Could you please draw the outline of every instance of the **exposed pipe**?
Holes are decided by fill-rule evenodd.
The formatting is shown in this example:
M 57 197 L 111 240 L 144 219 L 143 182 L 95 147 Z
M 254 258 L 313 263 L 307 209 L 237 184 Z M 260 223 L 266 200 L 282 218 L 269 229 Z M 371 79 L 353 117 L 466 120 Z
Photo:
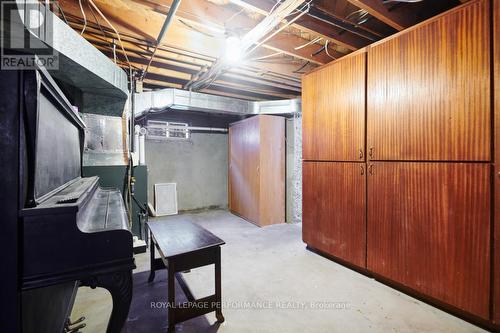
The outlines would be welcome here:
M 174 0 L 171 7 L 170 8 L 166 18 L 158 36 L 155 47 L 149 61 L 147 66 L 142 75 L 143 80 L 146 76 L 150 66 L 154 58 L 156 52 L 158 48 L 161 43 L 164 36 L 174 17 L 176 13 L 181 2 L 181 0 Z
M 144 165 L 146 164 L 145 157 L 145 143 L 146 129 L 144 128 L 140 128 L 139 133 L 139 163 L 140 165 Z
M 206 127 L 186 126 L 182 126 L 168 125 L 164 127 L 167 129 L 172 129 L 185 130 L 198 131 L 217 132 L 227 132 L 229 131 L 225 128 L 218 128 Z

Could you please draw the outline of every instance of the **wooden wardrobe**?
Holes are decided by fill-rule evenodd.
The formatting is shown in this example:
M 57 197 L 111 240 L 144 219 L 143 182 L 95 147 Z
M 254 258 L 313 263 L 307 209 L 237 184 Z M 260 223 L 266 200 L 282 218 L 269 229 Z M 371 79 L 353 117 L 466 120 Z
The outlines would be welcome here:
M 259 115 L 231 124 L 229 130 L 228 204 L 231 212 L 259 226 L 263 226 L 285 222 L 285 118 L 277 116 Z
M 497 226 L 493 230 L 493 193 L 492 164 L 499 159 L 497 125 L 497 144 L 493 150 L 492 68 L 494 60 L 498 86 L 498 45 L 492 60 L 493 41 L 498 40 L 499 27 L 495 20 L 495 39 L 491 34 L 492 18 L 499 21 L 500 13 L 495 0 L 474 0 L 326 65 L 303 77 L 303 240 L 311 247 L 397 286 L 403 286 L 421 296 L 467 316 L 499 324 L 500 316 L 500 238 Z M 498 104 L 498 90 L 495 95 Z

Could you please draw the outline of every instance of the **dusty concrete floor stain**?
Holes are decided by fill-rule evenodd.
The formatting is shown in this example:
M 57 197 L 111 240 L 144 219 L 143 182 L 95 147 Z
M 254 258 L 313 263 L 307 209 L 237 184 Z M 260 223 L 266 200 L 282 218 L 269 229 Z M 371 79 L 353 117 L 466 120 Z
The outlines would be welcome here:
M 320 332 L 330 333 L 341 332 L 486 332 L 477 327 L 371 279 L 324 258 L 307 250 L 301 241 L 301 224 L 286 224 L 259 228 L 223 210 L 216 210 L 198 213 L 173 216 L 166 219 L 183 219 L 198 223 L 226 241 L 222 249 L 222 275 L 225 324 L 215 325 L 215 314 L 209 314 L 201 318 L 194 319 L 176 327 L 176 332 L 260 332 L 285 332 L 289 333 Z M 73 319 L 85 314 L 87 326 L 82 332 L 104 333 L 111 308 L 111 299 L 107 291 L 80 288 L 72 315 Z M 213 267 L 207 266 L 183 275 L 196 297 L 203 297 L 213 292 Z M 137 268 L 134 273 L 148 271 L 149 253 L 136 255 Z M 167 332 L 164 326 L 160 321 L 155 332 Z

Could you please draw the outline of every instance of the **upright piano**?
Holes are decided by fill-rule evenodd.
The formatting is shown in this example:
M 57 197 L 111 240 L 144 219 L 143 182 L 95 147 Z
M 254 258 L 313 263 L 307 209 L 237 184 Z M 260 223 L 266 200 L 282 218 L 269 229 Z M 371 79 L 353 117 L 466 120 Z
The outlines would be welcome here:
M 10 77 L 13 87 L 2 84 L 6 89 L 1 94 L 11 93 L 7 97 L 16 101 L 4 99 L 3 114 L 0 123 L 3 138 L 12 139 L 11 145 L 4 144 L 10 163 L 17 163 L 18 174 L 2 174 L 2 177 L 11 177 L 17 181 L 6 181 L 7 187 L 18 200 L 17 210 L 18 272 L 17 287 L 21 296 L 21 319 L 23 332 L 62 332 L 78 286 L 103 287 L 110 292 L 114 303 L 106 332 L 120 332 L 128 313 L 132 296 L 132 270 L 135 266 L 133 256 L 132 234 L 129 230 L 127 216 L 120 190 L 100 188 L 98 177 L 82 177 L 82 158 L 85 125 L 48 72 L 40 68 L 36 70 L 2 72 L 2 80 Z M 11 147 L 17 147 L 17 156 Z

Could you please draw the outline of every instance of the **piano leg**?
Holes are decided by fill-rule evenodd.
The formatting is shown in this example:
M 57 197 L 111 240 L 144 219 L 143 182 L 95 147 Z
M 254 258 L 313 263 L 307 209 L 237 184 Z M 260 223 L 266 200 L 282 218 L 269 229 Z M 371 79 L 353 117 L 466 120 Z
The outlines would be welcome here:
M 82 282 L 82 284 L 92 288 L 101 287 L 108 290 L 112 296 L 113 306 L 109 322 L 107 328 L 107 333 L 120 333 L 127 318 L 132 298 L 132 270 L 126 270 L 128 271 L 117 272 L 107 275 L 98 276 Z

